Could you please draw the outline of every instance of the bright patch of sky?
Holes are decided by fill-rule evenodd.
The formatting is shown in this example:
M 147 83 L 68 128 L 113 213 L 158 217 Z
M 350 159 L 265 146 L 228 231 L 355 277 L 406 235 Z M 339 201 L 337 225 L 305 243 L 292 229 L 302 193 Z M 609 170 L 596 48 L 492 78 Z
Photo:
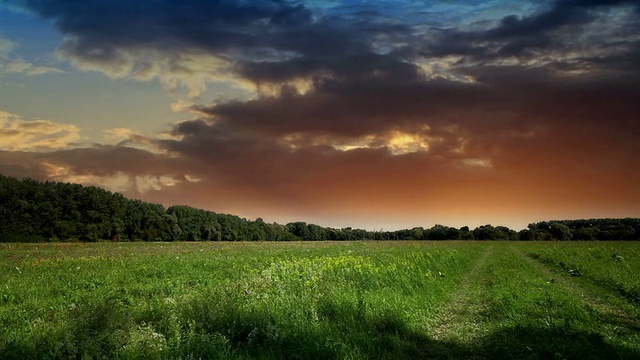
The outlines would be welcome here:
M 44 21 L 34 15 L 24 12 L 17 12 L 5 7 L 0 3 L 0 37 L 9 40 L 13 45 L 11 54 L 16 57 L 21 57 L 32 62 L 36 62 L 41 65 L 65 67 L 66 65 L 55 60 L 54 51 L 64 36 L 57 32 L 51 22 Z
M 89 142 L 104 142 L 104 130 L 115 127 L 131 127 L 136 131 L 147 133 L 154 133 L 166 130 L 168 125 L 184 118 L 184 114 L 178 114 L 171 110 L 170 103 L 182 94 L 168 92 L 156 81 L 142 82 L 122 79 L 113 80 L 99 72 L 84 72 L 74 68 L 70 63 L 57 58 L 56 49 L 63 39 L 62 34 L 56 30 L 52 22 L 43 20 L 29 13 L 4 6 L 0 2 L 0 110 L 17 114 L 26 119 L 48 119 L 54 121 L 78 125 L 82 130 L 82 140 Z M 228 93 L 225 86 L 219 87 L 214 86 L 206 93 L 207 99 L 218 96 L 222 92 Z M 38 69 L 50 69 L 28 72 L 27 66 Z M 15 71 L 20 63 L 25 71 Z

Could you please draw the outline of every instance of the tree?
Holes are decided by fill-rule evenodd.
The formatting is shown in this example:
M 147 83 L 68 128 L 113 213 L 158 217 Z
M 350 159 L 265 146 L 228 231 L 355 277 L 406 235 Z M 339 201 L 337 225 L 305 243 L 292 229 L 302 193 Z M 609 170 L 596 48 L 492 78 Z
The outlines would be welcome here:
M 427 237 L 428 240 L 446 240 L 447 238 L 447 233 L 449 229 L 448 227 L 442 225 L 436 224 L 431 228 L 429 229 Z
M 309 229 L 306 223 L 307 222 L 291 222 L 293 223 L 288 223 L 286 226 L 287 230 L 294 235 L 297 239 L 302 240 L 306 240 L 310 239 L 310 235 Z
M 519 240 L 528 241 L 536 240 L 536 236 L 535 231 L 533 231 L 529 229 L 523 229 L 518 232 L 518 236 Z
M 474 236 L 472 232 L 470 230 L 468 226 L 464 226 L 460 228 L 459 239 L 462 240 L 474 240 Z
M 549 228 L 550 226 L 549 231 L 554 239 L 559 240 L 571 240 L 573 237 L 571 230 L 568 226 L 558 222 L 551 222 Z
M 473 235 L 476 240 L 501 240 L 502 233 L 496 230 L 491 224 L 480 226 L 473 230 Z

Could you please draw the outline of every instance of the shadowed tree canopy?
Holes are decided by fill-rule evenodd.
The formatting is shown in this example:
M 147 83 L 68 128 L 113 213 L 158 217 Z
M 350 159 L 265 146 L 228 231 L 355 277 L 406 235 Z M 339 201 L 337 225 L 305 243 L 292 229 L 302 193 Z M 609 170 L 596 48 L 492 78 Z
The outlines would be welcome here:
M 483 225 L 471 231 L 466 225 L 459 229 L 442 225 L 436 225 L 428 229 L 420 227 L 394 231 L 370 231 L 348 227 L 340 229 L 328 228 L 300 221 L 283 225 L 265 222 L 260 218 L 252 221 L 232 215 L 221 214 L 185 206 L 172 206 L 166 209 L 162 205 L 127 199 L 123 195 L 92 186 L 88 187 L 75 184 L 55 182 L 39 182 L 28 178 L 21 180 L 0 175 L 0 242 L 84 241 L 89 242 L 108 240 L 115 241 L 278 241 L 303 240 L 537 240 L 640 240 L 640 218 L 549 221 L 532 224 L 527 229 L 517 232 L 504 226 Z

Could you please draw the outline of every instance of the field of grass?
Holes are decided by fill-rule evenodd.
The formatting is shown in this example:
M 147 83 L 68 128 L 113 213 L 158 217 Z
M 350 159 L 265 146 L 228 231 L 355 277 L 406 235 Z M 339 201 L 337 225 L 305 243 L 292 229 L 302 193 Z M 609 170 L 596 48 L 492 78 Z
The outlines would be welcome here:
M 523 242 L 421 242 L 185 243 L 0 244 L 0 359 L 57 359 L 61 358 L 114 359 L 282 358 L 287 359 L 467 358 L 480 359 L 640 359 L 640 245 L 636 242 L 527 243 Z

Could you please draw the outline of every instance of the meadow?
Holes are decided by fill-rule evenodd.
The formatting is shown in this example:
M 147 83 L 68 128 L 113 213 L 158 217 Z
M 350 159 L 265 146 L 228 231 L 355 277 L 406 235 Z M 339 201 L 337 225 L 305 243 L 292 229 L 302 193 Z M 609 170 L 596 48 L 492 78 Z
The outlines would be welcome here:
M 636 242 L 614 242 L 362 241 L 358 242 L 297 242 L 97 243 L 0 244 L 0 359 L 243 359 L 369 359 L 428 358 L 517 359 L 640 359 L 640 244 Z

